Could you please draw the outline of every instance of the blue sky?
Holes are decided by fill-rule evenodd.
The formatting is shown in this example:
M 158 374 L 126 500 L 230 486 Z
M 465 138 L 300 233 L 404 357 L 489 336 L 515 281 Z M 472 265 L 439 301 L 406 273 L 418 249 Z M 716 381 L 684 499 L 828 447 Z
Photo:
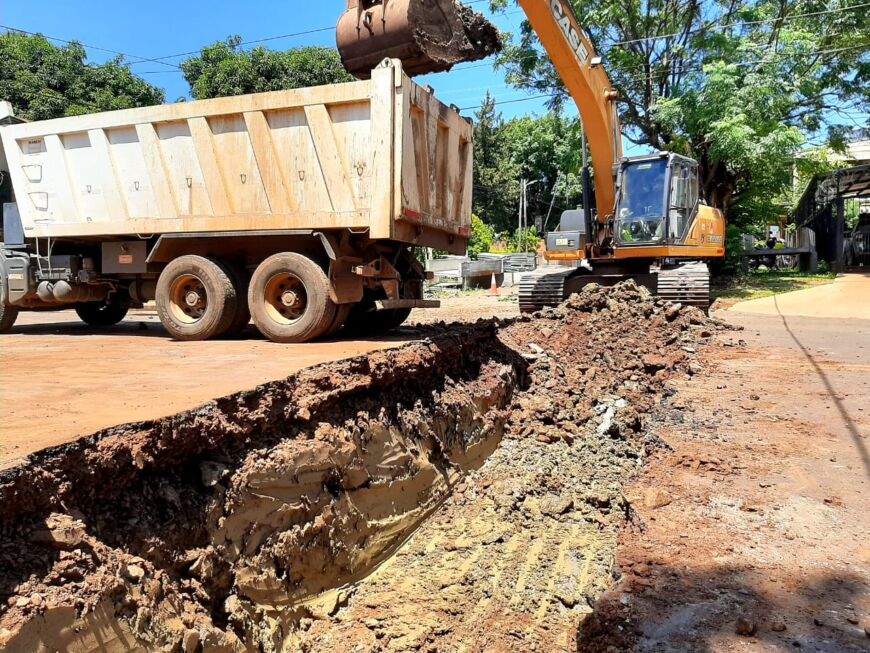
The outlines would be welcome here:
M 131 63 L 136 57 L 153 59 L 198 50 L 203 46 L 236 34 L 249 41 L 333 27 L 346 5 L 345 0 L 261 0 L 257 2 L 240 2 L 236 0 L 190 0 L 184 1 L 152 0 L 147 3 L 101 0 L 0 0 L 0 24 L 61 39 L 77 40 L 88 46 L 89 60 L 99 63 L 115 55 L 98 48 L 126 53 Z M 543 100 L 523 100 L 530 94 L 507 86 L 502 72 L 493 70 L 491 64 L 460 64 L 453 71 L 416 78 L 418 82 L 431 84 L 442 101 L 462 107 L 477 107 L 488 89 L 502 104 L 499 109 L 506 118 L 521 115 L 546 113 Z M 160 62 L 147 61 L 134 63 L 131 69 L 152 83 L 165 89 L 168 102 L 188 96 L 189 88 L 176 65 L 186 57 L 175 56 Z M 276 49 L 308 45 L 334 46 L 334 31 L 327 29 L 313 34 L 269 40 L 264 45 Z M 515 8 L 491 17 L 501 30 L 517 33 L 523 17 L 521 9 Z M 633 145 L 624 139 L 625 154 L 637 154 L 648 150 Z M 471 0 L 476 9 L 488 13 L 486 0 Z M 570 101 L 565 106 L 566 115 L 576 116 L 576 110 Z
M 261 0 L 257 2 L 242 2 L 225 0 L 191 0 L 179 2 L 156 0 L 146 3 L 100 0 L 0 0 L 0 24 L 63 39 L 75 39 L 85 44 L 129 54 L 128 61 L 135 61 L 134 57 L 157 58 L 172 54 L 198 50 L 202 46 L 237 33 L 247 41 L 333 26 L 346 5 L 345 0 L 321 0 L 313 3 L 300 0 Z M 477 106 L 488 88 L 498 100 L 511 100 L 528 97 L 527 93 L 507 87 L 502 73 L 493 71 L 491 66 L 475 66 L 463 70 L 463 65 L 451 72 L 419 77 L 418 82 L 432 84 L 442 101 L 464 107 Z M 151 82 L 165 89 L 168 102 L 187 95 L 189 89 L 178 69 L 168 64 L 177 64 L 184 57 L 174 57 L 163 63 L 147 62 L 135 63 L 131 68 Z M 307 45 L 334 45 L 334 35 L 330 30 L 313 34 L 269 41 L 264 45 L 276 49 Z M 504 105 L 501 110 L 506 117 L 546 111 L 541 100 Z M 518 9 L 494 18 L 501 29 L 516 32 L 523 15 Z M 90 61 L 101 62 L 114 55 L 92 47 L 88 49 Z M 486 2 L 477 2 L 476 9 L 485 8 Z

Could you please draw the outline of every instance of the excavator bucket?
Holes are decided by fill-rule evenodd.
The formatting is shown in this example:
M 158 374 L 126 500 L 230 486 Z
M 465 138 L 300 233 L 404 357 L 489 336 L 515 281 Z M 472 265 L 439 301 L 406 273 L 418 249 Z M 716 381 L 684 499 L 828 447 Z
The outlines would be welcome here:
M 386 58 L 396 58 L 402 61 L 405 72 L 411 76 L 448 70 L 457 63 L 482 59 L 501 50 L 502 45 L 498 29 L 482 15 L 454 0 L 348 0 L 348 6 L 337 26 L 337 44 L 345 69 L 360 79 L 368 79 L 373 68 Z

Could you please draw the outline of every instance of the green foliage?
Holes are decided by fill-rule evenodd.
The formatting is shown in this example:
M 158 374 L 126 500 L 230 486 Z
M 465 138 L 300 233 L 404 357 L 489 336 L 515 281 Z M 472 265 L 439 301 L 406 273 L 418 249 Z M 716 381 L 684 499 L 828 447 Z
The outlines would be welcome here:
M 510 253 L 536 253 L 540 242 L 540 239 L 534 227 L 530 227 L 525 230 L 517 230 L 513 232 L 508 240 L 509 249 Z
M 576 122 L 555 114 L 549 114 L 542 117 L 523 117 L 505 121 L 498 112 L 494 99 L 488 93 L 476 115 L 474 187 L 474 212 L 499 232 L 511 231 L 517 226 L 520 185 L 522 178 L 538 182 L 528 188 L 529 216 L 530 223 L 547 215 L 555 188 L 557 195 L 553 211 L 556 217 L 566 208 L 576 206 L 582 199 L 579 183 L 565 184 L 568 175 L 579 170 L 581 155 L 581 136 Z M 551 218 L 549 227 L 555 227 L 555 218 Z
M 620 112 L 626 136 L 636 143 L 690 155 L 700 161 L 702 186 L 709 202 L 725 211 L 731 221 L 746 227 L 763 223 L 789 209 L 793 156 L 811 138 L 840 146 L 848 117 L 870 109 L 870 18 L 862 0 L 845 0 L 831 5 L 812 0 L 692 0 L 573 0 L 574 8 L 600 54 L 621 99 Z M 564 87 L 526 21 L 499 60 L 514 87 L 555 94 L 551 104 L 556 109 L 568 99 Z M 491 5 L 506 9 L 513 0 L 491 0 Z
M 87 52 L 81 44 L 74 42 L 61 47 L 54 45 L 42 36 L 8 32 L 0 36 L 0 99 L 11 101 L 17 116 L 30 120 L 41 120 L 104 111 L 160 104 L 165 100 L 162 90 L 133 75 L 120 56 L 102 65 L 86 64 Z
M 308 47 L 296 48 L 285 51 L 273 51 L 261 46 L 250 50 L 241 49 L 242 38 L 238 36 L 233 36 L 203 48 L 199 56 L 185 60 L 181 66 L 194 98 L 201 99 L 314 86 L 351 81 L 355 79 L 343 68 L 336 49 L 322 47 Z
M 844 211 L 844 216 L 845 224 L 847 229 L 854 229 L 858 224 L 860 217 L 860 201 L 853 199 L 845 201 Z
M 717 280 L 711 289 L 712 299 L 735 300 L 743 301 L 761 298 L 827 284 L 834 280 L 837 276 L 829 271 L 826 263 L 822 261 L 819 265 L 819 270 L 814 273 L 795 270 L 754 270 L 748 274 L 728 277 Z
M 494 232 L 491 226 L 487 225 L 476 215 L 472 213 L 471 224 L 471 235 L 468 243 L 467 254 L 476 260 L 479 254 L 489 252 L 494 240 Z
M 497 113 L 494 100 L 488 93 L 476 117 L 474 152 L 474 177 L 473 212 L 500 232 L 509 228 L 516 220 L 521 174 L 520 167 L 511 156 L 504 134 L 504 122 L 501 115 Z
M 742 235 L 745 230 L 741 227 L 734 224 L 730 224 L 726 226 L 725 245 L 725 256 L 724 260 L 720 261 L 713 272 L 717 274 L 731 275 L 736 274 L 741 270 L 741 259 L 740 254 L 743 249 Z M 758 238 L 762 235 L 761 230 L 755 234 Z

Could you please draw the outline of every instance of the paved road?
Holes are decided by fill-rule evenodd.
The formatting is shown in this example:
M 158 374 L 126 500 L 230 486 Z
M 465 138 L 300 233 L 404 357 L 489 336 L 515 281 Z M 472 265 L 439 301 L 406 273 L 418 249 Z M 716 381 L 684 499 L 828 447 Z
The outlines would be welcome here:
M 870 320 L 870 274 L 849 273 L 838 277 L 833 283 L 788 293 L 738 303 L 728 309 L 728 312 L 761 315 L 781 315 L 841 319 L 859 319 Z
M 153 419 L 194 407 L 211 399 L 254 387 L 264 382 L 284 378 L 305 367 L 338 360 L 375 350 L 396 346 L 423 336 L 419 330 L 401 329 L 379 339 L 320 342 L 301 345 L 278 345 L 265 340 L 251 326 L 242 339 L 184 343 L 171 340 L 153 311 L 134 311 L 119 325 L 110 329 L 92 329 L 80 322 L 73 311 L 46 313 L 21 313 L 12 333 L 0 337 L 0 467 L 7 467 L 26 454 L 122 423 Z M 414 312 L 410 322 L 419 324 L 437 321 L 473 321 L 481 317 L 514 315 L 517 302 L 509 296 L 498 298 L 479 293 L 444 299 L 442 309 Z

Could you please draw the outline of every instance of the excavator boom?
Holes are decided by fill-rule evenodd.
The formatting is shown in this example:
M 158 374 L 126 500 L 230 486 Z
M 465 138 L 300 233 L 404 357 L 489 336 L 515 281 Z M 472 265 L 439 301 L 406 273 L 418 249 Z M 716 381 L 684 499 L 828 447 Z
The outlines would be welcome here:
M 709 275 L 706 264 L 696 261 L 724 257 L 725 222 L 721 212 L 705 205 L 699 193 L 697 161 L 666 152 L 623 158 L 616 93 L 587 33 L 580 25 L 569 0 L 517 0 L 580 113 L 592 160 L 597 224 L 593 223 L 587 207 L 582 225 L 574 224 L 570 215 L 564 216 L 558 231 L 547 235 L 546 258 L 562 267 L 540 269 L 522 280 L 519 296 L 522 311 L 531 311 L 557 303 L 589 282 L 611 284 L 629 278 L 646 285 L 668 299 L 706 306 L 709 300 Z M 410 75 L 449 70 L 456 63 L 482 58 L 502 48 L 496 28 L 456 0 L 348 0 L 347 8 L 337 27 L 337 43 L 346 69 L 363 78 L 385 57 L 399 58 Z
M 535 32 L 548 54 L 557 72 L 580 111 L 591 154 L 599 222 L 603 224 L 614 209 L 616 196 L 615 171 L 622 154 L 620 125 L 615 107 L 617 96 L 588 36 L 579 23 L 568 0 L 518 0 Z

